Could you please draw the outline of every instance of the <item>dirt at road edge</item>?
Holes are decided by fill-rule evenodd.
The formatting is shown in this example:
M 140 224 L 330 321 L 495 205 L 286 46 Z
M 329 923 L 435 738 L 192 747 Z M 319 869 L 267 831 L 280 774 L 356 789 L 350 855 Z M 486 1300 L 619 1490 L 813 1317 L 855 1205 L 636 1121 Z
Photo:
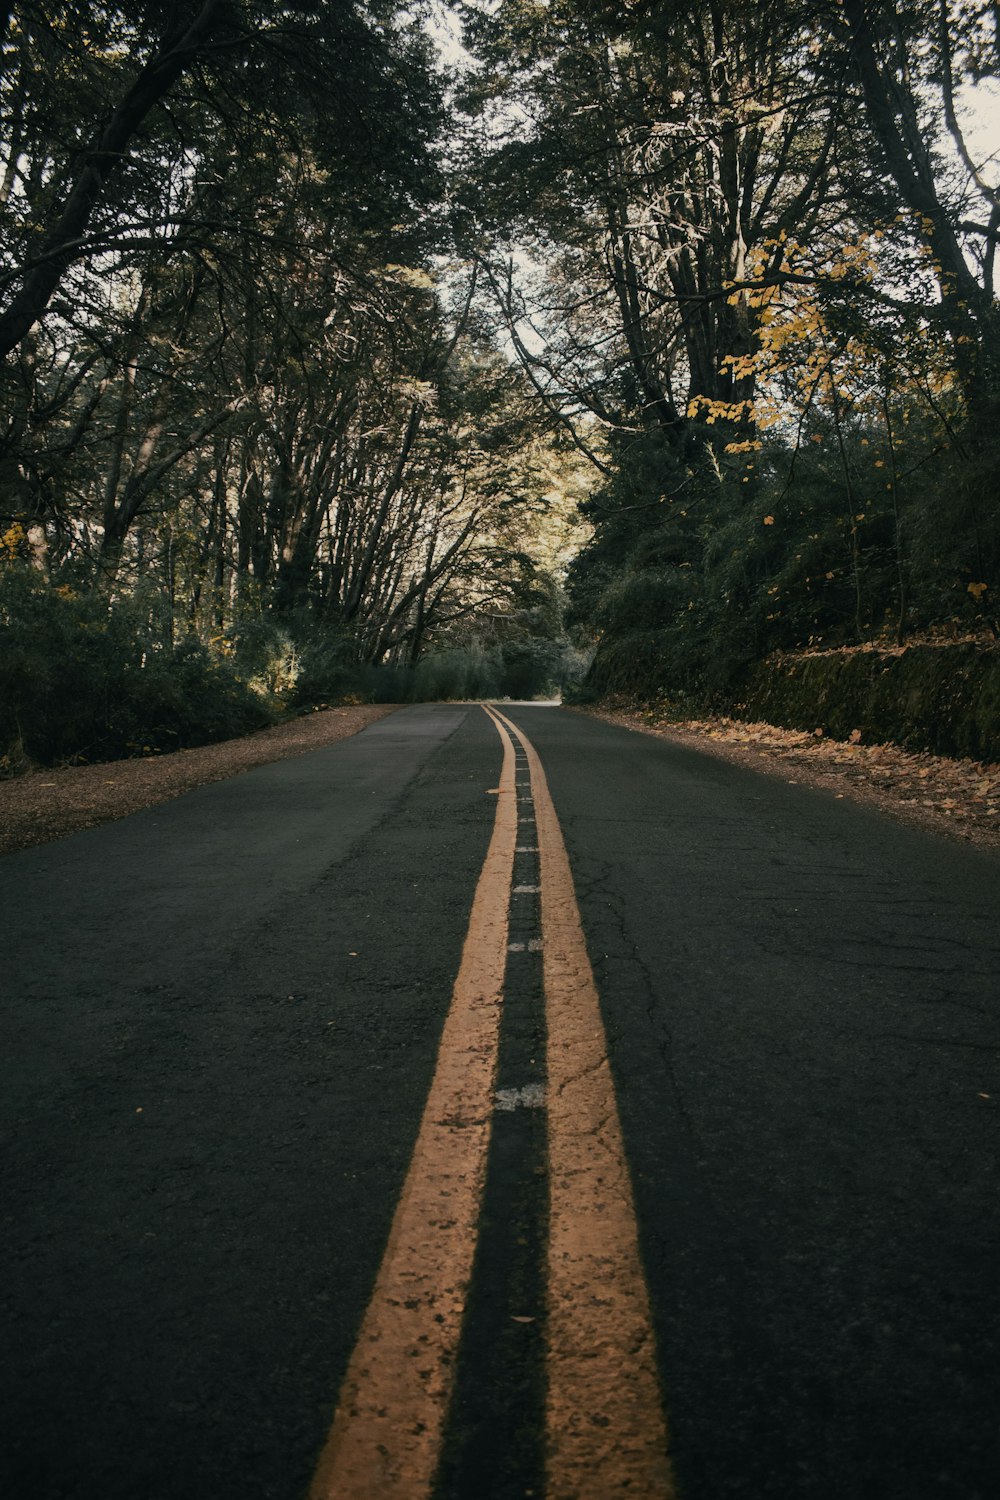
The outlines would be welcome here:
M 675 722 L 641 708 L 593 708 L 576 710 L 776 775 L 874 805 L 887 812 L 987 848 L 1000 850 L 1000 766 L 907 751 L 898 746 L 850 744 L 803 732 L 721 718 Z M 350 705 L 319 711 L 242 738 L 156 757 L 35 771 L 0 783 L 0 854 L 46 842 L 130 814 L 203 785 L 341 740 L 394 711 L 394 706 Z
M 912 752 L 893 744 L 869 745 L 833 740 L 821 734 L 786 729 L 764 723 L 750 723 L 721 717 L 680 721 L 671 720 L 651 709 L 597 706 L 579 710 L 634 730 L 655 734 L 673 742 L 772 774 L 880 808 L 885 812 L 988 849 L 1000 850 L 1000 765 L 953 759 L 922 751 Z
M 237 739 L 153 757 L 55 769 L 38 769 L 0 784 L 0 854 L 44 843 L 157 804 L 205 784 L 228 778 L 253 767 L 308 752 L 353 735 L 394 710 L 394 706 L 350 705 L 318 711 Z

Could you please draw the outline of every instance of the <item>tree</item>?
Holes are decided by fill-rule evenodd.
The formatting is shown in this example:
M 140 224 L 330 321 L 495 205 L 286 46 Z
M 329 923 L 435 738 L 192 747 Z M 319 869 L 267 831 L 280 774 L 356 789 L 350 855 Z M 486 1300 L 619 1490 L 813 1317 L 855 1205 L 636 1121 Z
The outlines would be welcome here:
M 896 3 L 890 0 L 845 0 L 828 21 L 832 44 L 846 52 L 857 79 L 882 172 L 889 178 L 935 281 L 940 301 L 932 316 L 950 339 L 955 367 L 971 407 L 977 411 L 1000 395 L 1000 314 L 994 297 L 994 269 L 1000 225 L 1000 193 L 974 158 L 959 119 L 958 91 L 963 82 L 997 77 L 999 34 L 994 6 L 952 6 L 948 0 L 931 3 Z
M 532 299 L 501 271 L 493 276 L 516 345 L 546 396 L 563 410 L 583 405 L 608 427 L 657 424 L 682 452 L 692 441 L 686 411 L 693 395 L 734 404 L 752 397 L 752 377 L 726 361 L 752 351 L 756 334 L 755 307 L 729 290 L 744 281 L 755 249 L 790 232 L 824 234 L 843 199 L 839 172 L 849 153 L 840 95 L 814 63 L 815 34 L 807 15 L 786 4 L 751 5 L 732 0 L 725 4 L 535 7 L 509 4 L 473 11 L 469 35 L 497 83 L 472 84 L 469 104 L 482 112 L 500 87 L 517 124 L 492 152 L 491 168 L 502 189 L 486 206 L 550 271 L 548 297 Z M 572 383 L 559 399 L 557 384 L 569 372 Z
M 397 7 L 379 0 L 352 0 L 334 9 L 284 4 L 275 17 L 269 7 L 237 6 L 230 0 L 189 0 L 183 4 L 113 7 L 29 2 L 6 8 L 4 110 L 8 122 L 4 190 L 8 207 L 20 208 L 3 250 L 8 301 L 0 312 L 0 358 L 13 351 L 44 313 L 72 267 L 89 263 L 191 221 L 170 202 L 176 179 L 164 166 L 162 139 L 178 123 L 183 133 L 195 114 L 188 108 L 182 123 L 172 114 L 181 81 L 186 79 L 198 99 L 199 138 L 183 140 L 188 170 L 220 135 L 232 150 L 243 135 L 247 116 L 259 125 L 262 104 L 272 123 L 281 120 L 275 101 L 283 97 L 284 126 L 294 129 L 295 116 L 311 109 L 322 119 L 328 143 L 336 134 L 341 173 L 348 165 L 357 171 L 376 165 L 368 184 L 375 202 L 402 165 L 412 168 L 429 136 L 414 96 L 413 62 L 391 24 Z M 159 203 L 148 202 L 154 186 L 160 187 Z M 56 85 L 45 94 L 50 69 Z
M 231 429 L 278 355 L 321 323 L 349 286 L 362 304 L 372 251 L 397 262 L 425 252 L 437 233 L 422 210 L 435 191 L 436 171 L 429 149 L 441 115 L 424 36 L 386 0 L 339 7 L 285 6 L 276 16 L 266 7 L 149 5 L 126 8 L 33 4 L 8 7 L 4 35 L 5 218 L 0 244 L 14 357 L 3 367 L 6 420 L 0 451 L 11 518 L 77 549 L 98 537 L 106 574 L 113 576 L 125 538 L 146 506 L 174 503 L 222 429 Z M 281 309 L 285 290 L 302 286 L 297 305 Z M 99 500 L 87 465 L 103 464 Z M 304 243 L 319 262 L 303 279 Z M 271 348 L 259 337 L 261 321 L 270 327 Z

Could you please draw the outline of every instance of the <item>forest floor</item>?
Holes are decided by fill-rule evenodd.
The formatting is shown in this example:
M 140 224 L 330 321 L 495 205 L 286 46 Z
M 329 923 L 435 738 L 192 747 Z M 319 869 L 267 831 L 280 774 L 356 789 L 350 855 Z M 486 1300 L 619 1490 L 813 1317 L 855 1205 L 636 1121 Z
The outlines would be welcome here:
M 817 786 L 980 845 L 1000 848 L 1000 766 L 909 751 L 894 745 L 847 744 L 804 732 L 722 718 L 675 721 L 649 707 L 615 705 L 584 710 L 601 718 L 797 782 Z M 391 706 L 341 706 L 301 717 L 242 738 L 155 757 L 54 769 L 42 768 L 0 783 L 0 853 L 40 844 L 156 804 L 204 784 L 268 763 L 315 749 L 352 735 L 393 710 Z
M 204 784 L 224 779 L 250 768 L 314 750 L 354 734 L 393 710 L 389 706 L 354 705 L 337 707 L 304 715 L 244 737 L 158 756 L 53 769 L 40 767 L 10 780 L 0 780 L 0 854 L 43 843 L 160 803 Z
M 600 718 L 775 775 L 792 782 L 823 788 L 838 796 L 868 803 L 897 816 L 983 846 L 1000 848 L 1000 766 L 907 750 L 897 745 L 850 743 L 829 739 L 822 734 L 718 717 L 677 721 L 649 706 L 615 704 L 586 709 Z

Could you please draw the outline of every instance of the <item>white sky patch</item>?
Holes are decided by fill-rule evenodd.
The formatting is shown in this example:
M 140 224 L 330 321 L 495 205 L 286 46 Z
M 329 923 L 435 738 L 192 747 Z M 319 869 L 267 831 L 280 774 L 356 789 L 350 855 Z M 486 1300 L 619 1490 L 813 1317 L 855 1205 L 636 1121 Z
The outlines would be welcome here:
M 426 23 L 427 29 L 437 48 L 442 64 L 450 70 L 474 70 L 478 65 L 475 58 L 466 50 L 462 42 L 462 28 L 457 16 L 445 0 L 431 0 L 430 13 Z
M 958 117 L 971 153 L 978 163 L 996 162 L 1000 154 L 1000 82 L 989 80 L 977 85 L 967 85 L 958 91 L 956 100 Z M 1000 174 L 995 171 L 989 175 L 994 178 Z

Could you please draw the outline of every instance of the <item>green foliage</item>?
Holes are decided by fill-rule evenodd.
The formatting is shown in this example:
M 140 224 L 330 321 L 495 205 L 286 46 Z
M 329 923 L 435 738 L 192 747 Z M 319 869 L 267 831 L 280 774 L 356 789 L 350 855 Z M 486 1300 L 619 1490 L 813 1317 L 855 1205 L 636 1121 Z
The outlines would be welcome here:
M 298 637 L 298 674 L 291 692 L 291 702 L 297 705 L 311 705 L 321 703 L 334 703 L 352 698 L 366 700 L 370 695 L 366 690 L 355 641 L 350 632 L 330 627 L 324 628 L 313 625 L 306 628 Z M 391 701 L 383 698 L 371 701 Z
M 847 740 L 857 732 L 865 744 L 893 741 L 913 749 L 986 761 L 1000 759 L 1000 650 L 964 642 L 960 644 L 911 646 L 901 652 L 857 651 L 788 657 L 768 662 L 751 673 L 738 708 L 744 716 L 792 728 L 821 729 L 836 739 Z
M 466 646 L 443 651 L 423 658 L 409 676 L 406 697 L 413 701 L 462 700 L 504 696 L 502 661 L 496 652 L 485 648 L 476 641 Z
M 192 638 L 172 646 L 164 638 L 155 615 L 136 600 L 110 606 L 98 596 L 50 586 L 31 569 L 17 563 L 0 570 L 0 748 L 10 764 L 24 758 L 42 764 L 109 759 L 179 749 L 245 733 L 271 722 L 274 714 L 265 701 L 241 681 L 233 667 Z
M 283 699 L 294 691 L 301 673 L 301 657 L 294 623 L 278 616 L 243 612 L 219 640 L 242 680 L 255 692 L 267 699 Z
M 499 643 L 471 638 L 462 644 L 429 651 L 415 664 L 386 662 L 379 664 L 361 664 L 347 639 L 334 633 L 317 633 L 302 651 L 302 669 L 291 700 L 298 705 L 355 700 L 385 703 L 476 700 L 486 698 L 536 698 L 559 693 L 567 683 L 581 677 L 587 661 L 564 640 L 520 634 Z
M 793 445 L 774 437 L 765 445 L 750 476 L 720 460 L 716 484 L 706 455 L 672 471 L 673 495 L 664 494 L 663 440 L 655 433 L 634 442 L 617 472 L 593 498 L 595 536 L 570 568 L 569 586 L 574 617 L 597 637 L 597 652 L 586 683 L 588 692 L 677 697 L 707 705 L 731 705 L 759 661 L 775 653 L 905 640 L 915 634 L 982 634 L 996 629 L 995 583 L 1000 574 L 1000 517 L 984 498 L 994 488 L 1000 450 L 986 440 L 939 453 L 939 433 L 914 410 L 902 411 L 890 450 L 884 423 L 858 415 L 836 433 L 828 416 L 814 411 Z

